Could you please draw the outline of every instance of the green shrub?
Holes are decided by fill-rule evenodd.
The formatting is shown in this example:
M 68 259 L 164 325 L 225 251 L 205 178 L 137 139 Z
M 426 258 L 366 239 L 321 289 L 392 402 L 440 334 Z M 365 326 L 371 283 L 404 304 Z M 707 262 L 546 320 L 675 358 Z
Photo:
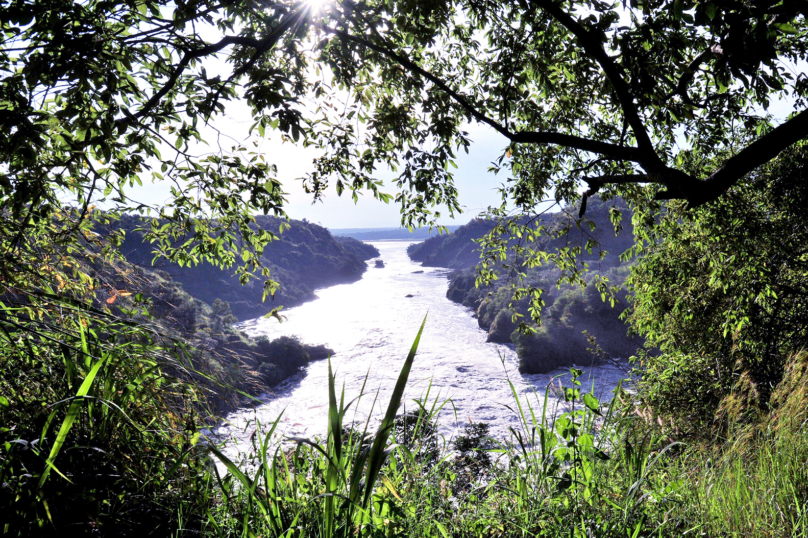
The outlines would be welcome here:
M 637 387 L 645 404 L 674 422 L 683 434 L 713 436 L 727 424 L 717 419 L 724 397 L 743 390 L 750 421 L 766 409 L 772 390 L 782 379 L 787 357 L 808 346 L 808 259 L 805 255 L 808 233 L 805 209 L 808 205 L 808 147 L 802 145 L 786 152 L 718 200 L 692 210 L 675 203 L 668 204 L 654 227 L 645 229 L 644 246 L 628 281 L 634 296 L 634 309 L 630 319 L 635 330 L 647 338 L 648 346 L 661 352 L 642 357 L 641 372 Z

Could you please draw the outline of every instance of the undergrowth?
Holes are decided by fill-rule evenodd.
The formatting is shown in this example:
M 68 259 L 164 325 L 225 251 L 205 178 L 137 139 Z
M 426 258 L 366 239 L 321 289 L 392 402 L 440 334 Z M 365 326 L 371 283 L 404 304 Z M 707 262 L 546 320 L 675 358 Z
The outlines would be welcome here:
M 605 405 L 580 387 L 580 370 L 572 369 L 565 385 L 554 391 L 522 399 L 513 388 L 512 407 L 520 421 L 507 443 L 488 438 L 486 425 L 470 424 L 454 441 L 439 437 L 435 419 L 444 404 L 424 398 L 417 400 L 418 410 L 391 421 L 414 351 L 408 358 L 381 427 L 371 435 L 367 423 L 356 430 L 343 422 L 351 404 L 336 396 L 333 374 L 329 378 L 330 407 L 327 439 L 297 439 L 294 449 L 269 446 L 277 421 L 250 450 L 261 460 L 252 474 L 239 468 L 216 449 L 212 451 L 231 471 L 219 481 L 221 503 L 209 515 L 207 531 L 213 536 L 370 536 L 374 537 L 413 536 L 452 538 L 553 536 L 564 537 L 758 536 L 767 537 L 807 536 L 808 462 L 806 355 L 800 354 L 773 398 L 777 407 L 759 423 L 733 426 L 725 441 L 691 446 L 675 440 L 676 432 L 637 408 L 631 394 L 619 388 L 616 397 Z
M 770 412 L 727 425 L 723 439 L 689 445 L 677 441 L 677 430 L 639 407 L 637 397 L 622 389 L 606 404 L 580 385 L 581 370 L 572 369 L 559 385 L 524 398 L 513 385 L 510 406 L 518 420 L 506 442 L 491 439 L 484 424 L 468 424 L 454 440 L 440 436 L 436 420 L 446 404 L 425 394 L 407 414 L 397 415 L 421 333 L 410 350 L 378 428 L 349 421 L 351 407 L 368 394 L 348 395 L 337 391 L 333 374 L 329 375 L 328 433 L 324 439 L 286 439 L 286 444 L 273 441 L 281 416 L 248 446 L 255 465 L 237 465 L 212 441 L 200 442 L 197 406 L 202 398 L 175 342 L 150 339 L 135 326 L 108 320 L 102 324 L 75 311 L 60 318 L 58 346 L 42 337 L 55 338 L 55 327 L 41 326 L 41 334 L 3 332 L 2 365 L 7 375 L 2 376 L 0 443 L 0 528 L 5 535 L 337 537 L 433 536 L 440 538 L 515 537 L 808 536 L 808 431 L 808 353 L 794 355 L 784 380 L 774 391 Z

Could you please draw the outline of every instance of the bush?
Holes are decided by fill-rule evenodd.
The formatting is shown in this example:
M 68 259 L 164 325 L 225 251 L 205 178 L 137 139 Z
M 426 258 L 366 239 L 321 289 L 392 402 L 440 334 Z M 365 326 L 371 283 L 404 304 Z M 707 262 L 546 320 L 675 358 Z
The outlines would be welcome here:
M 512 338 L 516 344 L 520 371 L 524 373 L 546 373 L 556 368 L 573 365 L 588 365 L 598 362 L 604 357 L 627 359 L 636 353 L 642 342 L 628 334 L 628 328 L 621 316 L 628 306 L 626 291 L 617 292 L 615 306 L 603 299 L 596 286 L 591 281 L 584 289 L 576 288 L 564 290 L 544 312 L 542 326 L 537 329 L 535 334 L 521 334 L 515 331 Z M 607 274 L 612 282 L 622 282 L 622 273 L 612 270 Z
M 271 341 L 265 337 L 261 337 L 256 341 L 257 347 L 256 357 L 259 362 L 258 369 L 262 376 L 263 382 L 269 385 L 276 384 L 297 372 L 301 368 L 308 364 L 312 359 L 308 346 L 303 345 L 297 337 L 283 336 Z
M 772 390 L 782 379 L 788 356 L 808 346 L 808 259 L 805 255 L 808 233 L 805 209 L 808 205 L 808 147 L 803 145 L 788 151 L 717 201 L 692 210 L 678 204 L 669 204 L 655 226 L 645 231 L 642 254 L 628 281 L 634 296 L 633 328 L 646 337 L 649 347 L 659 349 L 661 354 L 641 357 L 642 376 L 637 385 L 644 403 L 667 418 L 673 419 L 684 434 L 713 436 L 727 424 L 717 417 L 724 398 L 743 390 L 750 421 L 766 410 Z

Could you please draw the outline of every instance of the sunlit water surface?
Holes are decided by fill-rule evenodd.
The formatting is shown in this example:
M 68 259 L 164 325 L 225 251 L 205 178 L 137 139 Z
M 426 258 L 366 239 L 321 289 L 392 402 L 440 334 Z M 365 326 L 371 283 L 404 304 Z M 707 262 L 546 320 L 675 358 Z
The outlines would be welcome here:
M 277 320 L 260 318 L 242 323 L 239 328 L 253 336 L 266 335 L 271 339 L 283 335 L 298 336 L 305 344 L 326 344 L 335 351 L 332 361 L 338 393 L 344 385 L 346 402 L 355 399 L 365 384 L 365 396 L 353 405 L 347 416 L 349 420 L 364 421 L 371 411 L 371 421 L 377 423 L 383 413 L 405 358 L 425 316 L 427 320 L 405 393 L 404 404 L 408 410 L 417 408 L 414 399 L 423 399 L 428 389 L 430 401 L 448 401 L 440 415 L 440 433 L 450 440 L 467 421 L 489 423 L 492 436 L 505 440 L 509 437 L 509 427 L 519 426 L 509 379 L 522 399 L 542 399 L 548 385 L 555 376 L 563 375 L 556 383 L 569 380 L 568 370 L 557 370 L 544 375 L 522 375 L 517 370 L 518 360 L 513 346 L 486 342 L 486 332 L 480 329 L 470 310 L 445 298 L 448 283 L 446 270 L 422 267 L 408 258 L 406 251 L 409 242 L 374 242 L 386 267 L 376 269 L 371 262 L 361 281 L 317 290 L 318 299 L 283 312 L 287 319 L 281 325 Z M 220 439 L 230 439 L 227 450 L 233 457 L 249 448 L 251 436 L 267 427 L 283 412 L 276 434 L 278 440 L 288 437 L 323 437 L 326 431 L 328 396 L 328 361 L 322 359 L 311 364 L 302 372 L 260 397 L 264 405 L 233 412 L 215 432 Z M 594 380 L 596 397 L 607 398 L 626 371 L 618 365 L 595 366 L 580 365 L 585 371 L 583 387 L 588 388 Z M 552 389 L 550 402 L 556 405 Z

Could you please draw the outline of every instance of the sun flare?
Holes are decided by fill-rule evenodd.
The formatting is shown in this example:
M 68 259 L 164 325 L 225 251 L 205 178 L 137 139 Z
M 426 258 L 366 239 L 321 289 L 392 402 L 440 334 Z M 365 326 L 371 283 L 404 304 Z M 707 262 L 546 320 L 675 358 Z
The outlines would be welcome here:
M 326 5 L 330 0 L 305 0 L 305 3 L 308 4 L 311 9 L 315 12 L 319 12 L 323 10 Z

